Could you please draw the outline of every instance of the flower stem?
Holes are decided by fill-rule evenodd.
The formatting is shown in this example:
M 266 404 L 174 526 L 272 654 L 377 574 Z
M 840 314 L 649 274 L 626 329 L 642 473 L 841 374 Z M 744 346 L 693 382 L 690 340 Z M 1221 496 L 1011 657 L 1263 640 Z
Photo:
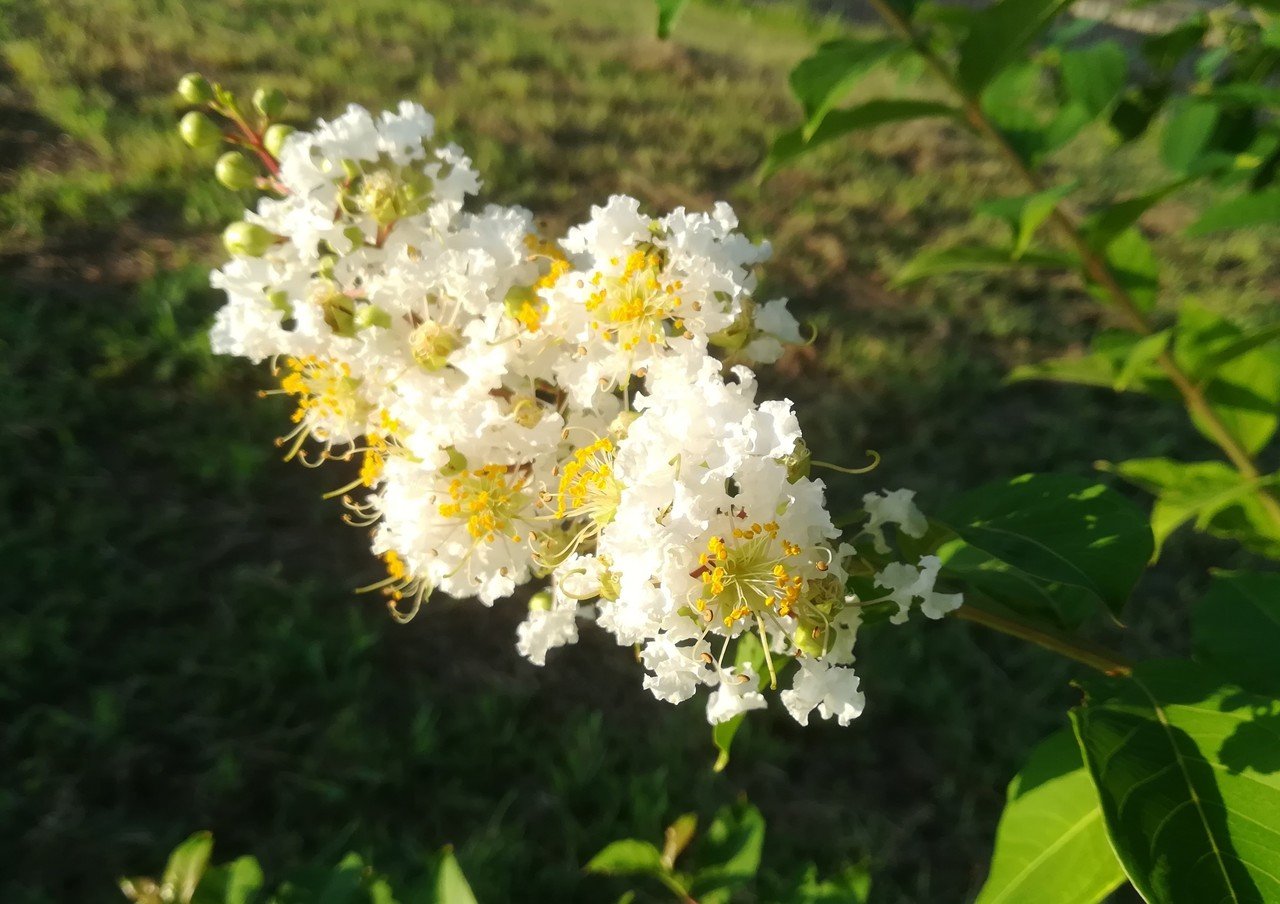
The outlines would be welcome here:
M 957 618 L 979 624 L 1005 634 L 1025 640 L 1110 675 L 1128 675 L 1131 671 L 1131 665 L 1116 653 L 1088 642 L 1050 632 L 966 603 L 951 613 Z
M 908 19 L 886 0 L 868 0 L 871 5 L 892 30 L 904 39 L 948 88 L 959 102 L 969 126 L 991 143 L 1032 192 L 1041 193 L 1047 186 L 985 114 L 977 97 L 960 85 L 947 63 L 914 31 Z M 1062 237 L 1076 251 L 1089 278 L 1106 292 L 1130 329 L 1142 335 L 1150 335 L 1156 330 L 1145 314 L 1120 282 L 1104 256 L 1090 244 L 1079 224 L 1060 199 L 1055 204 L 1049 219 Z M 1246 481 L 1258 482 L 1260 472 L 1253 458 L 1226 426 L 1208 400 L 1203 387 L 1186 372 L 1168 350 L 1163 350 L 1155 361 L 1183 398 L 1185 406 Z M 1280 526 L 1280 499 L 1265 486 L 1259 484 L 1256 494 L 1261 506 L 1276 525 Z

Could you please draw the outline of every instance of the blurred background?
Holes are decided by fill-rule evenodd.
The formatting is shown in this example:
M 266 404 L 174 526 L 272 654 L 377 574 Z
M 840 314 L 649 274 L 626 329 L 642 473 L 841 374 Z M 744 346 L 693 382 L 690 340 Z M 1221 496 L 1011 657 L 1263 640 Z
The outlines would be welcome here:
M 252 850 L 272 875 L 359 850 L 391 876 L 412 873 L 429 853 L 451 842 L 481 901 L 606 901 L 626 887 L 580 871 L 600 846 L 622 836 L 656 838 L 675 815 L 749 798 L 769 819 L 764 868 L 781 875 L 867 863 L 875 902 L 963 901 L 982 882 L 1006 783 L 1031 745 L 1063 722 L 1073 668 L 1044 652 L 952 622 L 867 632 L 859 644 L 867 713 L 851 727 L 797 726 L 779 709 L 752 715 L 720 775 L 701 706 L 667 707 L 646 694 L 632 653 L 591 630 L 539 670 L 514 652 L 520 601 L 493 609 L 435 599 L 409 627 L 391 624 L 380 602 L 352 591 L 379 576 L 363 531 L 343 526 L 328 476 L 282 463 L 272 442 L 287 422 L 284 402 L 254 397 L 270 378 L 261 368 L 211 356 L 204 333 L 220 301 L 206 277 L 222 255 L 216 235 L 246 202 L 214 183 L 211 160 L 177 140 L 175 80 L 192 68 L 243 91 L 263 83 L 284 89 L 297 124 L 357 102 L 376 108 L 419 99 L 486 175 L 485 200 L 526 205 L 558 230 L 616 191 L 636 195 L 653 210 L 730 200 L 749 234 L 774 243 L 763 294 L 786 295 L 820 335 L 763 376 L 766 396 L 794 398 L 815 457 L 860 465 L 871 447 L 885 457 L 875 474 L 828 479 L 837 517 L 873 488 L 913 486 L 926 512 L 956 490 L 1033 469 L 1091 473 L 1095 460 L 1170 454 L 1212 457 L 1176 408 L 1077 387 L 1003 383 L 1011 367 L 1078 348 L 1107 321 L 1071 279 L 1012 273 L 936 279 L 905 292 L 887 288 L 890 274 L 924 245 L 978 235 L 971 200 L 1015 191 L 1003 166 L 954 126 L 913 123 L 836 143 L 759 186 L 753 179 L 773 134 L 798 122 L 785 75 L 818 41 L 850 27 L 797 1 L 692 4 L 670 42 L 656 41 L 650 0 L 0 0 L 0 785 L 0 901 L 117 901 L 116 876 L 158 870 L 168 849 L 196 828 L 215 831 L 220 860 Z M 1145 221 L 1171 288 L 1246 321 L 1275 303 L 1277 235 L 1257 231 L 1195 241 L 1178 236 L 1195 211 L 1184 201 L 1164 203 Z M 1230 563 L 1232 545 L 1179 534 L 1138 591 L 1127 631 L 1102 636 L 1133 655 L 1171 649 L 1210 564 Z M 1082 200 L 1120 193 L 1159 165 L 1145 144 L 1119 150 L 1088 130 L 1058 160 L 1060 178 L 1083 177 Z

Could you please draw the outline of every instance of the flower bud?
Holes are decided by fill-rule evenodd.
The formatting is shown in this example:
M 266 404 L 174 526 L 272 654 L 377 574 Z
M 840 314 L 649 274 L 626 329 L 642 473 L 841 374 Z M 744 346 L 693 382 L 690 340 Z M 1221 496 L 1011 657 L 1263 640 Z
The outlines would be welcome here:
M 231 223 L 222 234 L 223 243 L 228 252 L 234 255 L 250 257 L 261 257 L 275 241 L 276 237 L 262 226 L 242 221 Z
M 179 124 L 179 132 L 184 142 L 191 147 L 196 148 L 211 146 L 218 144 L 223 140 L 223 134 L 210 118 L 200 112 L 192 111 L 184 115 Z
M 178 81 L 177 92 L 186 103 L 193 105 L 203 105 L 211 101 L 214 97 L 214 91 L 211 85 L 201 74 L 194 72 L 189 72 Z
M 277 88 L 258 88 L 253 95 L 252 101 L 254 108 L 266 118 L 273 119 L 281 115 L 285 108 L 287 101 L 283 93 Z
M 249 188 L 255 185 L 259 174 L 258 168 L 243 154 L 237 151 L 229 151 L 221 156 L 215 165 L 215 176 L 220 184 L 229 189 L 235 191 Z
M 294 127 L 281 123 L 275 123 L 267 128 L 263 136 L 263 147 L 274 157 L 279 158 L 286 139 L 295 131 Z
M 542 590 L 530 596 L 529 605 L 530 612 L 548 612 L 552 610 L 553 606 L 553 598 L 552 593 L 548 590 Z
M 609 434 L 618 438 L 624 438 L 632 425 L 640 416 L 639 412 L 627 410 L 618 414 L 609 425 Z
M 355 313 L 354 320 L 354 327 L 356 331 L 374 327 L 381 328 L 388 328 L 391 324 L 391 317 L 384 309 L 372 304 L 362 305 Z

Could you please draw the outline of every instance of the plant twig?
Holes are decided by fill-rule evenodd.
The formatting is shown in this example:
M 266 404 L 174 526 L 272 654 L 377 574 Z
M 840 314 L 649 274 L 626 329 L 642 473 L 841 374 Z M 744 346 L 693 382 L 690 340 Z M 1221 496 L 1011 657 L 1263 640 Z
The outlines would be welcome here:
M 1045 191 L 1045 184 L 982 110 L 979 100 L 960 85 L 947 63 L 916 34 L 909 21 L 886 0 L 869 0 L 870 4 L 885 22 L 908 43 L 959 100 L 966 119 L 974 130 L 990 141 L 1033 193 Z M 1088 241 L 1075 218 L 1057 200 L 1049 219 L 1061 235 L 1076 251 L 1090 279 L 1106 292 L 1130 329 L 1142 335 L 1151 335 L 1156 329 L 1118 279 L 1108 262 Z M 1185 406 L 1246 481 L 1258 482 L 1261 474 L 1251 455 L 1230 432 L 1209 402 L 1203 388 L 1186 373 L 1168 350 L 1162 350 L 1155 361 L 1183 398 Z M 1280 499 L 1265 486 L 1258 485 L 1257 497 L 1270 518 L 1280 527 Z
M 1053 633 L 1028 625 L 1015 619 L 969 605 L 962 605 L 952 613 L 954 616 L 1030 642 L 1110 675 L 1128 675 L 1131 671 L 1131 665 L 1117 654 L 1095 644 Z

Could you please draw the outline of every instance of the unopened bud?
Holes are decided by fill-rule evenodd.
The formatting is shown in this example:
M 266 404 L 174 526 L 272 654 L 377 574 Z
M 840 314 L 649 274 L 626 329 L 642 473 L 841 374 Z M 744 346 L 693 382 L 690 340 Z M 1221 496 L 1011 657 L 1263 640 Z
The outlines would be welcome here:
M 273 120 L 282 114 L 287 103 L 285 96 L 278 88 L 258 88 L 253 95 L 252 102 L 255 109 L 265 117 Z
M 192 72 L 183 76 L 178 82 L 177 93 L 187 103 L 193 105 L 203 105 L 214 99 L 214 91 L 208 80 L 198 73 Z
M 230 151 L 220 156 L 215 166 L 215 176 L 220 184 L 229 189 L 236 191 L 252 187 L 256 182 L 259 175 L 258 168 L 243 154 L 237 151 Z
M 529 601 L 529 610 L 532 612 L 550 612 L 553 608 L 553 598 L 552 593 L 548 590 L 542 590 L 532 595 Z
M 275 123 L 268 127 L 263 135 L 263 147 L 274 157 L 280 157 L 286 139 L 295 131 L 294 127 L 281 123 Z
M 461 346 L 462 342 L 456 331 L 431 321 L 426 321 L 416 326 L 410 336 L 411 352 L 417 363 L 425 369 L 431 371 L 439 370 L 447 366 L 449 356 Z
M 223 140 L 223 135 L 220 129 L 204 114 L 196 111 L 192 111 L 183 116 L 179 124 L 179 132 L 184 142 L 191 147 L 196 148 L 211 146 L 218 144 Z
M 241 221 L 230 224 L 224 231 L 222 235 L 223 242 L 228 252 L 234 255 L 250 257 L 260 257 L 270 248 L 277 237 L 260 225 Z
M 354 319 L 354 329 L 358 331 L 369 328 L 388 328 L 391 324 L 391 318 L 387 311 L 373 304 L 367 304 L 362 306 L 356 311 Z
M 631 425 L 640 417 L 640 413 L 628 410 L 619 413 L 609 425 L 609 433 L 615 437 L 620 438 L 625 437 Z

